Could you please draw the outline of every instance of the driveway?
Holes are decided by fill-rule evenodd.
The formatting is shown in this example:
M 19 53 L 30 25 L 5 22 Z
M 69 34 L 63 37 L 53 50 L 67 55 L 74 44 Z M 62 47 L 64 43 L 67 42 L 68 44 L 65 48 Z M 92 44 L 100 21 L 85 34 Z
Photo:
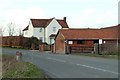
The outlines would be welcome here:
M 18 50 L 20 51 L 23 53 L 23 60 L 26 61 L 32 62 L 32 63 L 36 65 L 40 68 L 44 70 L 50 77 L 55 78 L 118 78 L 118 61 L 113 59 L 107 59 L 99 58 L 84 56 L 69 55 L 57 54 L 53 54 L 49 52 L 48 54 L 48 52 L 44 53 L 46 52 L 41 52 L 34 50 Z M 5 55 L 5 53 L 15 55 L 15 53 L 17 50 L 18 49 L 14 49 L 4 48 L 2 50 Z

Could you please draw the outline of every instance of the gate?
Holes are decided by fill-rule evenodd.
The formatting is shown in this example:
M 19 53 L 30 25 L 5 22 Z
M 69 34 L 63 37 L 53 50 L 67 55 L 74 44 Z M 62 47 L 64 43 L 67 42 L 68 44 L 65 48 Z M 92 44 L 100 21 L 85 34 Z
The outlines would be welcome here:
M 69 49 L 70 53 L 92 53 L 94 51 L 94 47 L 88 46 L 69 46 Z

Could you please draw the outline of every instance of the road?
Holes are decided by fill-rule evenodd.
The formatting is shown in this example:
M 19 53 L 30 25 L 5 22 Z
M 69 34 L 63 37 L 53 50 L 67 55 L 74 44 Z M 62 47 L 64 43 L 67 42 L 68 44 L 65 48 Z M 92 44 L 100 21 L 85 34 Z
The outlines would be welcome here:
M 40 68 L 44 70 L 50 77 L 55 78 L 118 78 L 118 61 L 113 59 L 109 59 L 99 58 L 84 56 L 68 55 L 58 54 L 54 54 L 36 51 L 28 50 L 18 50 L 21 51 L 23 54 L 23 60 L 26 61 L 32 62 L 32 63 L 36 65 Z M 2 49 L 2 53 L 6 54 L 4 53 L 15 55 L 16 49 L 4 48 Z

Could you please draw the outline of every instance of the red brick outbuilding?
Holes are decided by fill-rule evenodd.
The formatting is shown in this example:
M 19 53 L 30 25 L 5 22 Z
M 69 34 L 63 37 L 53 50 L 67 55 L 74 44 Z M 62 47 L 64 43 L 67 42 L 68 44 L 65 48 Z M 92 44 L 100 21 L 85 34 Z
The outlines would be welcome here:
M 60 29 L 57 34 L 55 38 L 55 42 L 53 51 L 56 53 L 61 53 L 65 54 L 67 51 L 68 46 L 78 46 L 82 48 L 84 47 L 86 49 L 87 47 L 87 50 L 84 50 L 83 48 L 83 52 L 88 52 L 93 50 L 95 42 L 96 43 L 101 44 L 116 43 L 118 39 L 118 25 L 114 26 L 108 27 L 105 28 L 95 29 L 88 28 L 84 29 L 74 29 L 70 28 L 66 29 Z

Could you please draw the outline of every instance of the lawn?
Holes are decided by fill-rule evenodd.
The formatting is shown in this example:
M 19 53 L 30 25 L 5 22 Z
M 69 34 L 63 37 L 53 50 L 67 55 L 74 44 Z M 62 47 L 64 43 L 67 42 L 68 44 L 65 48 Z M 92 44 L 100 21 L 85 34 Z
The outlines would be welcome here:
M 2 70 L 3 74 L 3 78 L 43 78 L 44 80 L 44 75 L 41 69 L 40 69 L 36 66 L 28 62 L 24 62 L 20 61 L 19 62 L 15 60 L 15 57 L 10 55 L 3 55 L 2 59 L 3 65 L 2 64 L 3 69 Z

